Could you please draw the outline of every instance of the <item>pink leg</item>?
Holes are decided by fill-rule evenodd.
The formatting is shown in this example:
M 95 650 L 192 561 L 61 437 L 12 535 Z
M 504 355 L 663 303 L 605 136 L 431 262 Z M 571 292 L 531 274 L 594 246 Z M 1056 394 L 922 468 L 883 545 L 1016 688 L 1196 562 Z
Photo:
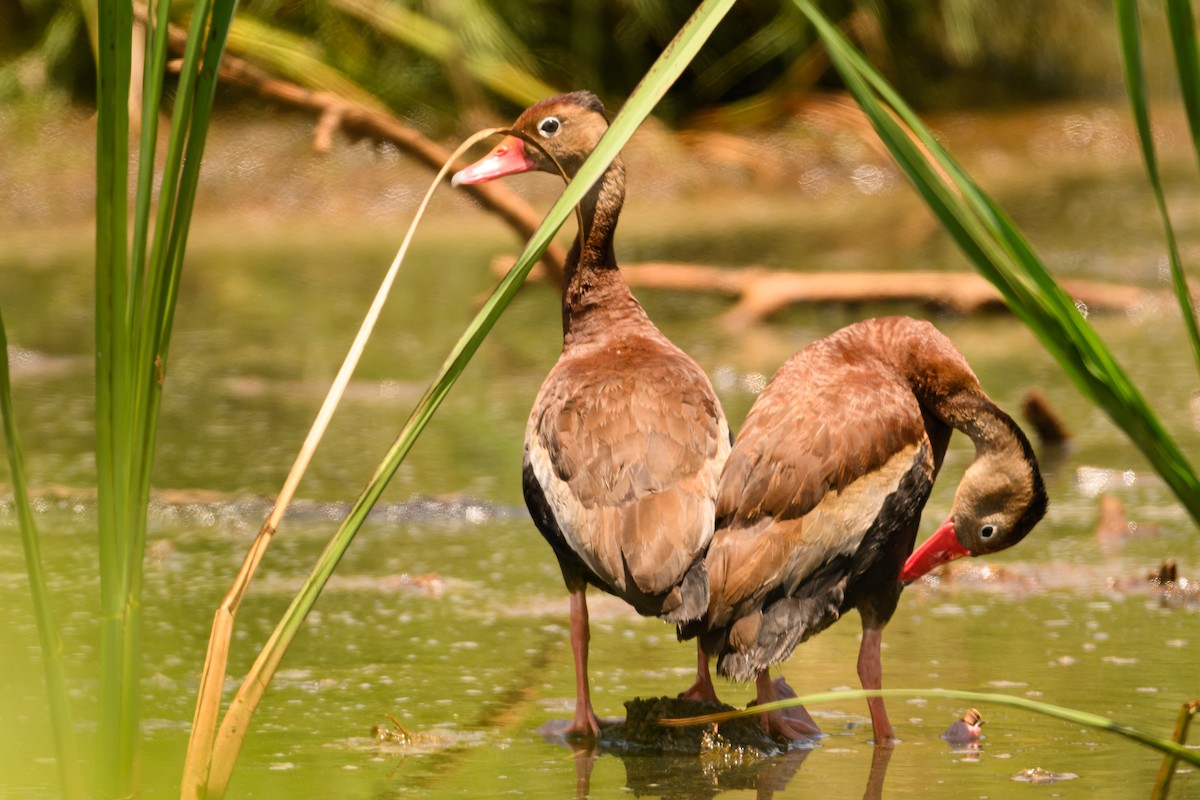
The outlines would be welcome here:
M 599 726 L 591 704 L 587 668 L 590 631 L 586 601 L 586 585 L 570 592 L 570 627 L 572 651 L 574 659 L 576 683 L 576 703 L 574 719 L 563 733 L 568 736 L 589 737 L 594 738 L 598 736 Z
M 868 628 L 864 626 L 857 667 L 862 687 L 867 690 L 877 690 L 882 688 L 881 644 L 882 628 Z M 871 718 L 875 744 L 885 744 L 895 740 L 893 730 L 887 715 L 883 699 L 879 697 L 871 697 L 867 700 Z
M 781 737 L 789 741 L 804 741 L 821 735 L 821 731 L 802 708 L 771 711 L 760 715 L 762 727 L 770 734 Z M 756 699 L 755 704 L 760 705 L 784 698 L 780 694 L 792 697 L 796 696 L 781 678 L 778 683 L 778 691 L 776 684 L 771 681 L 768 670 L 761 670 L 756 679 Z
M 712 681 L 709 666 L 708 656 L 697 641 L 697 675 L 695 683 L 679 696 L 684 699 L 707 701 L 715 703 L 721 703 L 715 691 L 715 687 Z

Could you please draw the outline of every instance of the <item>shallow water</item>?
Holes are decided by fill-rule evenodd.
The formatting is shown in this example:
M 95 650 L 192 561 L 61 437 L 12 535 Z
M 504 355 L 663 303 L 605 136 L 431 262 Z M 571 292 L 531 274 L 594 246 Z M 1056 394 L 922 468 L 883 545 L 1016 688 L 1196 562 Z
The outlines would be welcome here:
M 1147 794 L 1161 761 L 1150 751 L 1113 736 L 998 705 L 982 707 L 985 737 L 978 750 L 958 751 L 938 738 L 966 705 L 936 698 L 888 701 L 901 743 L 889 754 L 872 748 L 865 703 L 853 699 L 810 709 L 829 736 L 814 750 L 737 766 L 695 759 L 576 755 L 536 733 L 546 721 L 570 715 L 573 691 L 565 596 L 554 560 L 520 507 L 519 466 L 525 414 L 558 349 L 559 321 L 554 294 L 536 285 L 516 300 L 388 489 L 383 507 L 358 537 L 288 655 L 255 720 L 231 788 L 237 796 L 451 797 L 770 796 L 890 797 L 917 791 L 936 797 L 1127 797 Z M 1169 557 L 1193 580 L 1200 566 L 1196 529 L 1133 447 L 1076 392 L 1018 322 L 1005 314 L 964 318 L 934 314 L 932 318 L 962 348 L 994 400 L 1015 412 L 1026 389 L 1040 387 L 1076 435 L 1070 451 L 1043 457 L 1053 507 L 1034 535 L 1012 551 L 910 588 L 885 636 L 886 686 L 988 691 L 1040 698 L 1168 736 L 1181 702 L 1200 696 L 1200 608 L 1195 597 L 1163 597 L 1144 577 Z M 394 231 L 308 227 L 237 235 L 230 220 L 203 221 L 193 236 L 165 397 L 155 486 L 168 491 L 152 510 L 145 602 L 145 783 L 149 797 L 176 791 L 211 617 L 281 481 L 395 246 Z M 300 491 L 308 501 L 289 514 L 239 616 L 230 673 L 240 677 L 472 312 L 470 301 L 491 286 L 488 260 L 515 247 L 503 231 L 464 208 L 447 209 L 418 243 L 341 411 Z M 20 362 L 14 386 L 34 486 L 68 488 L 39 494 L 39 523 L 61 621 L 80 730 L 94 732 L 96 664 L 94 506 L 78 489 L 91 483 L 90 269 L 86 238 L 0 253 L 0 298 Z M 686 216 L 647 218 L 667 189 L 635 182 L 618 252 L 622 260 L 685 259 L 819 269 L 963 267 L 900 186 L 881 193 L 738 194 L 723 204 L 685 199 L 678 205 L 713 217 L 701 236 Z M 1157 233 L 1135 169 L 1070 153 L 1072 114 L 1056 111 L 1039 122 L 1049 133 L 1030 139 L 1056 166 L 1019 151 L 992 173 L 997 190 L 1057 270 L 1159 286 Z M 711 374 L 733 423 L 740 422 L 766 376 L 797 347 L 871 313 L 930 313 L 919 308 L 798 309 L 736 336 L 712 323 L 729 302 L 701 295 L 640 292 L 654 320 Z M 4 506 L 0 544 L 0 699 L 0 784 L 6 797 L 52 797 L 54 779 L 37 644 L 13 513 Z M 690 683 L 693 653 L 669 629 L 593 592 L 591 678 L 599 714 L 619 717 L 628 698 L 674 693 Z M 1170 306 L 1091 318 L 1189 454 L 1200 452 L 1195 369 Z M 858 623 L 852 618 L 805 644 L 780 671 L 801 694 L 854 686 Z M 1099 492 L 1117 495 L 1140 535 L 1102 547 L 1094 534 Z M 924 534 L 940 522 L 971 451 L 956 438 L 929 507 Z M 391 714 L 417 737 L 411 745 L 377 744 L 371 731 Z M 1013 778 L 1032 768 L 1078 777 L 1034 788 Z M 1200 798 L 1200 772 L 1184 769 L 1172 796 Z M 970 142 L 988 122 L 968 119 L 947 129 Z M 722 686 L 723 698 L 741 706 L 751 689 Z M 995 146 L 965 156 L 986 171 Z M 1185 218 L 1192 209 L 1183 185 L 1175 191 Z M 1183 225 L 1184 248 L 1197 249 L 1193 226 Z

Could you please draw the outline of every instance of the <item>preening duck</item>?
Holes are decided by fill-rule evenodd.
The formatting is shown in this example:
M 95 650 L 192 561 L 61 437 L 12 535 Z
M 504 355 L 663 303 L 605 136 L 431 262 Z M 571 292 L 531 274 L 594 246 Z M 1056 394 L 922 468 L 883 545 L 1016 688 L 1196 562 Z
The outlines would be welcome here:
M 767 669 L 787 659 L 797 645 L 833 624 L 852 608 L 860 612 L 863 630 L 857 670 L 864 689 L 882 688 L 881 636 L 898 603 L 903 585 L 950 559 L 996 552 L 1020 542 L 1046 512 L 1047 498 L 1033 450 L 1018 425 L 988 398 L 961 352 L 931 324 L 900 316 L 855 323 L 805 347 L 780 368 L 752 407 L 724 468 L 717 499 L 717 529 L 704 562 L 711 589 L 706 619 L 687 628 L 717 660 L 719 673 L 739 681 L 757 681 L 759 703 L 777 699 Z M 975 444 L 975 458 L 962 477 L 945 523 L 911 558 L 920 518 L 954 429 L 965 433 Z M 875 742 L 895 738 L 881 698 L 868 700 Z M 815 731 L 776 713 L 763 721 L 775 732 L 795 740 Z

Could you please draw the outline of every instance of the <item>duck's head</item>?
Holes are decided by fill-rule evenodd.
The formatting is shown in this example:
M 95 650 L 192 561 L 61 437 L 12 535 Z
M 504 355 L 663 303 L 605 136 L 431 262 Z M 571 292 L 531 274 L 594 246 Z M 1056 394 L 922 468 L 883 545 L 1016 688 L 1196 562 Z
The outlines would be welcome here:
M 1023 435 L 1019 435 L 1022 457 L 1012 457 L 1011 453 L 986 455 L 976 458 L 965 472 L 956 491 L 949 517 L 930 538 L 907 559 L 898 578 L 905 584 L 915 580 L 939 565 L 964 556 L 979 556 L 1004 550 L 1020 542 L 1045 515 L 1048 501 L 1043 481 L 1031 448 Z
M 568 178 L 573 177 L 609 126 L 602 103 L 589 92 L 579 91 L 544 99 L 527 108 L 515 121 L 512 128 L 540 145 L 564 170 Z M 479 184 L 509 175 L 532 171 L 543 171 L 558 175 L 558 168 L 539 148 L 529 144 L 520 137 L 511 135 L 505 137 L 488 155 L 454 175 L 451 185 Z

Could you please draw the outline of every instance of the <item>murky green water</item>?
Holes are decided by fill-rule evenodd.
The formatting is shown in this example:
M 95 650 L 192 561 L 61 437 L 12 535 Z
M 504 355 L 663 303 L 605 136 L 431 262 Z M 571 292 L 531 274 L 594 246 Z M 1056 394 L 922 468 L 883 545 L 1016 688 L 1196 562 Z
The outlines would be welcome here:
M 999 706 L 983 707 L 986 737 L 978 750 L 959 753 L 937 737 L 964 709 L 946 700 L 892 700 L 890 710 L 902 743 L 889 755 L 872 749 L 865 704 L 854 700 L 811 709 L 830 736 L 815 750 L 725 770 L 696 760 L 576 756 L 535 732 L 545 721 L 569 715 L 573 694 L 565 598 L 555 563 L 520 507 L 519 466 L 525 414 L 560 345 L 557 300 L 547 288 L 533 286 L 516 301 L 393 482 L 381 511 L 355 542 L 263 701 L 231 789 L 239 797 L 666 796 L 899 797 L 911 792 L 949 798 L 1145 796 L 1161 763 L 1151 752 L 1108 735 Z M 263 234 L 225 220 L 202 224 L 193 236 L 161 426 L 157 487 L 222 493 L 155 505 L 146 579 L 144 774 L 148 797 L 175 795 L 211 616 L 284 475 L 399 238 L 398 231 L 364 223 L 352 232 L 315 225 Z M 1052 512 L 1026 543 L 990 561 L 1000 578 L 969 572 L 909 590 L 884 638 L 887 686 L 1010 692 L 1098 713 L 1167 736 L 1181 702 L 1200 696 L 1200 611 L 1195 603 L 1165 604 L 1141 576 L 1170 556 L 1191 579 L 1200 571 L 1197 531 L 1131 445 L 1082 399 L 1014 319 L 994 316 L 934 318 L 967 354 L 993 398 L 1015 412 L 1028 388 L 1041 387 L 1077 436 L 1069 453 L 1046 461 Z M 445 354 L 473 312 L 471 301 L 492 284 L 486 262 L 514 245 L 502 230 L 462 206 L 451 206 L 420 239 L 344 405 L 299 494 L 310 500 L 287 518 L 239 616 L 230 674 L 240 676 Z M 961 262 L 901 187 L 876 195 L 850 192 L 739 194 L 733 202 L 664 204 L 664 188 L 634 174 L 630 206 L 620 232 L 620 257 L 822 269 L 961 268 Z M 16 375 L 15 389 L 34 486 L 86 487 L 91 481 L 90 270 L 86 237 L 0 252 L 0 297 L 13 343 L 35 353 Z M 1136 170 L 1082 154 L 1056 158 L 1049 173 L 1025 153 L 1022 170 L 994 167 L 996 190 L 1058 271 L 1157 285 L 1159 237 Z M 863 316 L 922 308 L 790 310 L 767 325 L 733 336 L 712 322 L 729 302 L 701 295 L 641 292 L 650 313 L 713 377 L 731 420 L 740 423 L 762 378 L 805 342 Z M 0 753 L 0 797 L 51 797 L 54 777 L 36 637 L 11 509 L 3 509 L 0 551 Z M 94 510 L 87 498 L 69 491 L 66 500 L 43 496 L 38 520 L 62 620 L 81 731 L 93 732 L 97 656 Z M 599 713 L 619 717 L 626 698 L 677 692 L 690 682 L 693 650 L 677 644 L 670 629 L 593 592 L 592 681 Z M 1189 454 L 1200 453 L 1193 367 L 1176 313 L 1149 308 L 1092 318 Z M 781 671 L 800 693 L 856 686 L 857 619 L 849 619 L 803 646 Z M 1146 536 L 1102 549 L 1094 534 L 1099 490 L 1117 495 Z M 970 450 L 957 440 L 930 505 L 928 533 L 940 519 Z M 1186 249 L 1196 251 L 1193 187 L 1183 180 L 1174 192 Z M 370 729 L 391 714 L 418 737 L 412 746 L 374 744 Z M 1079 777 L 1036 788 L 1011 778 L 1032 766 Z M 1065 112 L 1045 123 L 1060 147 L 1074 135 Z M 1200 772 L 1178 775 L 1177 797 L 1200 796 Z M 988 123 L 968 120 L 950 131 L 969 139 Z M 743 705 L 750 689 L 724 686 L 725 699 Z M 982 146 L 973 157 L 985 171 L 997 154 Z

